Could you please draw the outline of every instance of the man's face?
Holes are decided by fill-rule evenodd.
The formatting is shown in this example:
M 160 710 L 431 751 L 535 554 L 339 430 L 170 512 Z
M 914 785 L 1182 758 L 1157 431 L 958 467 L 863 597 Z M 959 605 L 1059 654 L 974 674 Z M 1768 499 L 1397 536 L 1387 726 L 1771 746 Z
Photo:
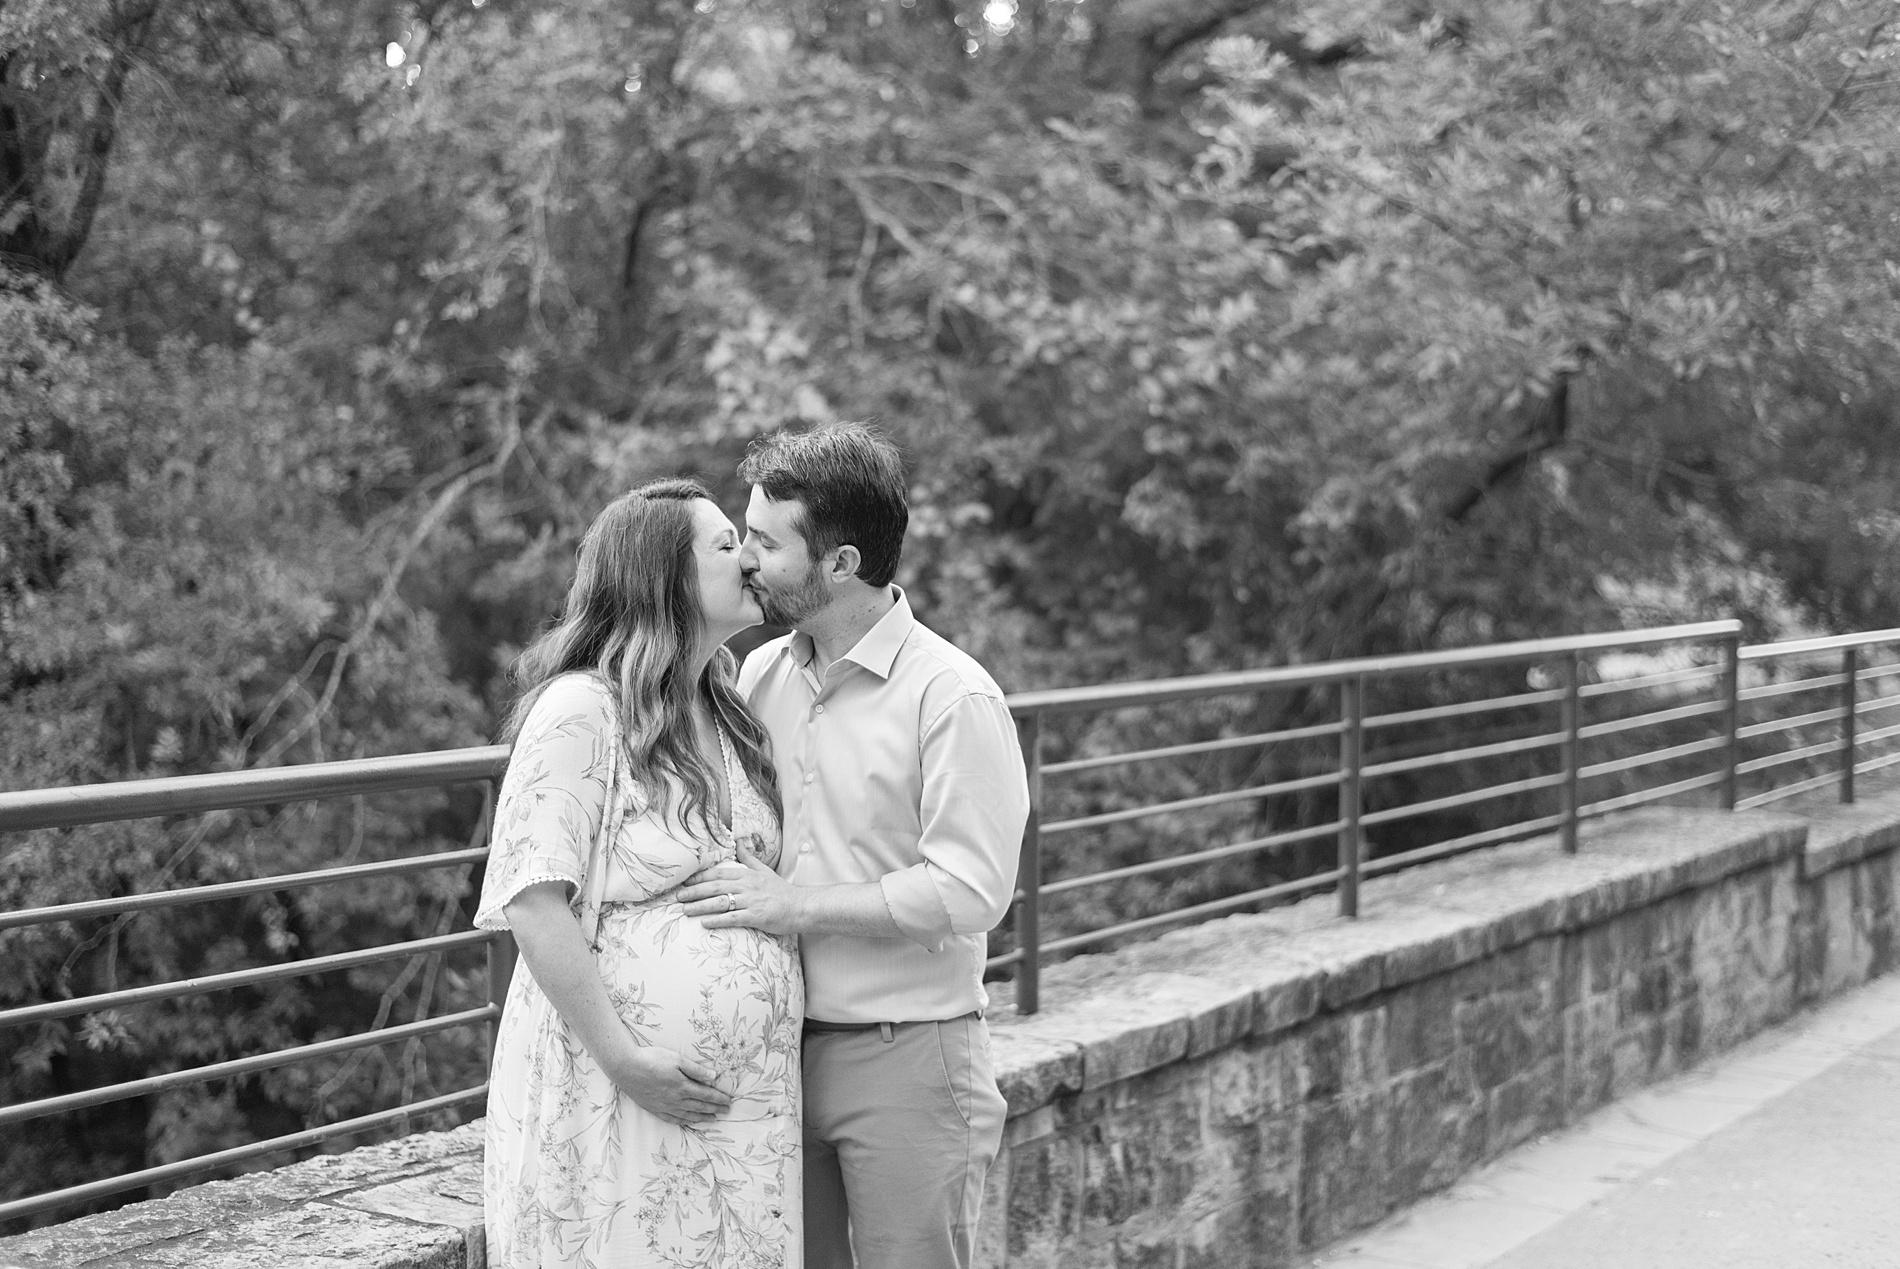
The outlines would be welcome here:
M 800 500 L 774 501 L 755 485 L 745 514 L 746 532 L 739 561 L 746 578 L 746 585 L 759 600 L 766 623 L 796 628 L 824 608 L 832 597 L 801 531 L 805 508 Z

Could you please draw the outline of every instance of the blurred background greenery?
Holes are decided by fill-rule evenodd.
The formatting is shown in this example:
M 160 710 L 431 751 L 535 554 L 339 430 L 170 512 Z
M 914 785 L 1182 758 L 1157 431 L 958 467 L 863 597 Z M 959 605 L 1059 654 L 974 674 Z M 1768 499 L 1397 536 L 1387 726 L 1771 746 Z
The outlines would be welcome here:
M 1900 12 L 1891 3 L 1444 0 L 10 0 L 0 6 L 0 788 L 21 789 L 482 744 L 507 706 L 506 666 L 559 602 L 579 531 L 612 493 L 651 474 L 700 473 L 738 515 L 737 456 L 761 430 L 835 417 L 879 419 L 909 454 L 915 507 L 902 580 L 923 617 L 1018 690 L 1735 615 L 1757 636 L 1900 625 L 1900 176 Z M 32 906 L 464 845 L 480 817 L 476 790 L 23 835 L 0 846 L 0 906 Z M 319 954 L 466 925 L 478 874 L 270 896 L 155 918 L 0 933 L 0 1005 Z M 0 1099 L 31 1098 L 464 1007 L 483 998 L 478 966 L 451 957 L 0 1034 Z M 322 1123 L 479 1079 L 478 1035 L 111 1105 L 11 1136 L 0 1149 L 0 1195 L 12 1196 Z M 1106 722 L 1051 741 L 1059 756 L 1323 716 L 1327 702 L 1294 700 Z M 1069 806 L 1108 810 L 1200 780 L 1300 772 L 1315 754 L 1271 754 L 1078 786 Z M 1263 864 L 1228 864 L 1191 882 L 1117 891 L 1086 921 L 1261 883 Z M 1154 828 L 1051 863 L 1056 876 L 1176 848 Z

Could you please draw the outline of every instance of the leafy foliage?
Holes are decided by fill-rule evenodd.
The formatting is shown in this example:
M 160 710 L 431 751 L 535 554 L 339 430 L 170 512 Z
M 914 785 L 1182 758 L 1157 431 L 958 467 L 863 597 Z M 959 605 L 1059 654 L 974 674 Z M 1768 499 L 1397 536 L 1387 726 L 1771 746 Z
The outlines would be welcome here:
M 913 458 L 914 527 L 902 579 L 924 616 L 1021 687 L 1256 665 L 1735 613 L 1760 632 L 1895 625 L 1900 226 L 1892 200 L 1899 28 L 1891 4 L 1316 0 L 1266 7 L 1248 1 L 650 0 L 381 0 L 340 9 L 274 0 L 140 0 L 0 9 L 0 697 L 0 783 L 17 788 L 435 748 L 481 740 L 506 702 L 505 664 L 557 602 L 590 511 L 633 478 L 691 469 L 724 483 L 749 436 L 831 416 L 882 418 Z M 474 831 L 475 793 L 31 835 L 0 856 L 0 896 L 12 907 L 412 853 Z M 457 920 L 468 877 L 364 889 L 315 889 L 105 926 L 5 933 L 9 1003 L 417 936 Z M 33 1096 L 337 1033 L 474 1000 L 473 965 L 414 966 L 8 1035 L 7 1096 Z M 481 1057 L 476 1039 L 103 1108 L 5 1153 L 10 1191 L 247 1140 L 465 1080 Z M 1168 718 L 1125 715 L 1052 742 L 1064 756 L 1330 717 L 1331 701 L 1303 699 Z M 1318 757 L 1288 752 L 1079 785 L 1078 814 L 1225 781 L 1296 777 Z M 1107 893 L 1092 921 L 1270 881 L 1268 865 L 1231 863 L 1193 882 L 1146 878 Z M 1133 862 L 1207 838 L 1203 821 L 1078 847 L 1053 869 Z M 1309 798 L 1263 816 L 1282 825 L 1323 817 Z

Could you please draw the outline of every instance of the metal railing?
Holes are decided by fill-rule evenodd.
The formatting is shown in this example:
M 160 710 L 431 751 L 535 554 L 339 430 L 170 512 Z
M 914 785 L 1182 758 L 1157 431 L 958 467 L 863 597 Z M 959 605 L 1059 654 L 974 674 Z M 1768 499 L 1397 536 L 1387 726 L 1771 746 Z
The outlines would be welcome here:
M 489 1001 L 481 1007 L 315 1043 L 1 1107 L 0 1133 L 16 1133 L 30 1120 L 429 1036 L 460 1027 L 486 1027 L 490 1046 L 513 967 L 513 942 L 507 935 L 471 930 L 340 953 L 0 1010 L 0 1029 L 299 978 L 388 961 L 429 956 L 481 945 L 487 952 Z M 483 840 L 495 785 L 507 764 L 506 746 L 1 794 L 0 833 L 78 826 L 483 782 Z M 484 1084 L 208 1154 L 0 1203 L 0 1221 L 22 1218 L 397 1124 L 418 1116 L 481 1102 L 487 1094 Z M 0 932 L 45 924 L 124 916 L 254 895 L 471 865 L 487 858 L 486 844 L 461 850 L 55 906 L 0 912 Z
M 1190 922 L 1333 889 L 1342 916 L 1357 915 L 1361 880 L 1454 854 L 1554 830 L 1563 851 L 1576 851 L 1580 823 L 1612 811 L 1692 794 L 1729 808 L 1762 806 L 1833 784 L 1851 802 L 1857 776 L 1900 763 L 1900 725 L 1861 730 L 1860 717 L 1900 706 L 1900 663 L 1866 664 L 1868 649 L 1900 642 L 1900 629 L 1743 648 L 1735 621 L 1011 695 L 1029 778 L 1031 810 L 1021 846 L 1019 887 L 1003 937 L 1014 946 L 989 960 L 991 976 L 1013 976 L 1016 1009 L 1034 1013 L 1046 959 Z M 489 1002 L 476 1009 L 0 1108 L 0 1131 L 37 1118 L 469 1027 L 495 1028 L 515 959 L 509 937 L 475 930 L 1 1010 L 0 1029 L 477 946 L 487 948 Z M 0 832 L 73 826 L 483 782 L 485 822 L 508 752 L 500 747 L 0 795 Z M 0 1203 L 0 1220 L 32 1215 L 482 1101 L 486 1084 L 210 1154 Z M 462 850 L 0 914 L 0 930 L 146 912 L 261 893 L 473 865 L 486 857 L 486 844 Z M 1092 925 L 1056 910 L 1071 899 L 1199 870 L 1239 867 L 1300 852 L 1325 852 L 1270 883 Z M 1099 720 L 1238 701 L 1269 710 L 1274 726 L 1124 749 L 1103 745 Z M 1227 762 L 1252 754 L 1255 777 L 1239 787 L 1155 797 L 1128 771 L 1177 770 L 1182 761 Z M 1176 829 L 1136 840 L 1133 861 L 1084 872 L 1088 842 L 1160 823 Z M 1443 680 L 1476 673 L 1502 692 L 1472 697 Z M 1614 676 L 1603 658 L 1635 651 L 1655 662 Z M 1826 692 L 1825 706 L 1777 717 L 1774 708 Z M 1208 846 L 1208 817 L 1240 836 Z M 1405 699 L 1435 681 L 1440 699 L 1418 706 Z M 1159 724 L 1132 733 L 1170 739 Z
M 1900 674 L 1900 665 L 1862 666 L 1867 649 L 1900 642 L 1900 629 L 1744 647 L 1738 621 L 1713 622 L 1117 685 L 1022 693 L 1011 697 L 1032 791 L 1007 950 L 989 959 L 989 969 L 1013 976 L 1015 1007 L 1025 1013 L 1038 1009 L 1040 969 L 1047 958 L 1331 889 L 1342 917 L 1357 915 L 1361 880 L 1497 843 L 1554 831 L 1564 852 L 1577 851 L 1580 823 L 1618 810 L 1698 795 L 1723 808 L 1755 808 L 1834 784 L 1845 802 L 1854 798 L 1855 776 L 1900 763 L 1900 724 L 1861 732 L 1859 717 L 1900 706 L 1900 694 L 1865 697 L 1865 689 Z M 1085 794 L 1076 814 L 1051 815 L 1051 785 L 1062 776 L 1305 745 L 1308 763 L 1281 763 L 1274 779 L 1191 796 L 1097 810 Z M 1096 925 L 1072 921 L 1052 932 L 1049 905 L 1098 887 L 1315 846 L 1330 847 L 1330 859 L 1285 879 Z M 1062 720 L 1234 697 L 1304 698 L 1307 708 L 1280 711 L 1296 724 L 1121 752 L 1094 752 L 1086 734 L 1067 737 L 1066 754 L 1052 761 L 1052 730 Z M 1143 821 L 1172 818 L 1193 847 L 1172 851 L 1165 840 L 1137 845 L 1135 863 L 1052 877 L 1061 841 Z M 1381 689 L 1434 675 L 1508 669 L 1524 671 L 1524 681 L 1497 695 L 1374 712 Z M 1613 677 L 1600 672 L 1606 654 L 1660 653 L 1691 661 Z M 1248 807 L 1236 839 L 1209 846 L 1194 814 Z M 1435 832 L 1426 821 L 1505 802 L 1520 808 L 1463 831 Z M 1749 718 L 1798 695 L 1833 692 L 1827 706 L 1784 717 Z M 1502 738 L 1471 743 L 1457 728 L 1500 714 L 1517 720 Z M 1430 773 L 1462 788 L 1408 799 L 1397 785 Z M 1368 851 L 1368 836 L 1409 823 L 1416 829 L 1394 849 Z M 1775 681 L 1780 669 L 1807 667 L 1820 657 L 1838 657 L 1839 671 Z M 1499 781 L 1486 774 L 1498 762 L 1533 763 L 1542 756 L 1545 769 Z M 1125 788 L 1094 789 L 1096 803 L 1129 800 Z M 1406 744 L 1380 743 L 1408 731 Z M 1313 794 L 1335 794 L 1324 809 Z

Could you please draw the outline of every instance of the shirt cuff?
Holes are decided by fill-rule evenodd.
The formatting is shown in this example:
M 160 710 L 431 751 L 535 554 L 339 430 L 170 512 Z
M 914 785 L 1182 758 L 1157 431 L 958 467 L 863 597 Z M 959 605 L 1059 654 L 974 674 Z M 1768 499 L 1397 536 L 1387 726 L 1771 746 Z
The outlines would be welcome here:
M 883 875 L 879 882 L 888 909 L 899 931 L 907 938 L 933 953 L 941 950 L 952 931 L 950 915 L 928 873 L 926 863 Z

